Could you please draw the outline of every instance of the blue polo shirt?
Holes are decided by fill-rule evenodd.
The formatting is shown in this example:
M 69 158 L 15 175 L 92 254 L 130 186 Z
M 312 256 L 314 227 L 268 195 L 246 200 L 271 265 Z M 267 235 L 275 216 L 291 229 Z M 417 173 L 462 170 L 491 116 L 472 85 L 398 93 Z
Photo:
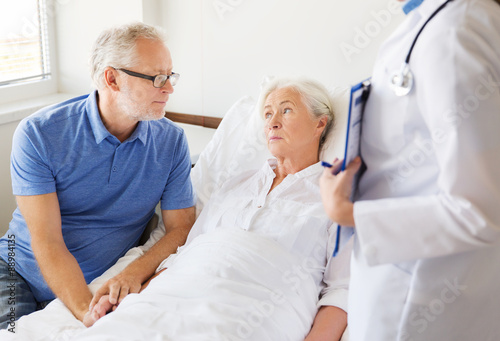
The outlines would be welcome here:
M 165 118 L 157 121 L 141 121 L 131 136 L 122 143 L 106 129 L 101 120 L 97 105 L 97 91 L 41 110 L 21 121 L 14 135 L 11 159 L 11 170 L 13 193 L 18 196 L 37 195 L 56 192 L 59 200 L 62 223 L 62 232 L 66 245 L 78 262 L 88 283 L 105 271 L 131 248 L 137 245 L 144 228 L 154 213 L 155 207 L 160 200 L 162 210 L 180 209 L 194 206 L 194 197 L 190 177 L 191 164 L 187 142 L 183 130 Z M 8 259 L 8 236 L 15 236 L 15 251 L 16 271 L 28 282 L 38 302 L 53 299 L 54 295 L 41 275 L 30 245 L 31 238 L 23 216 L 17 207 L 5 236 L 0 239 L 0 255 L 4 260 Z

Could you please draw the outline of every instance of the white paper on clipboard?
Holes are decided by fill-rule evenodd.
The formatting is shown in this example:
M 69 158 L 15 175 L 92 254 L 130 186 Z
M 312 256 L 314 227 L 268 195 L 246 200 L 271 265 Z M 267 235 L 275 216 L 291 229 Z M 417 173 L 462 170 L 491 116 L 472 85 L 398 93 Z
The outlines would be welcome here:
M 361 126 L 365 104 L 369 94 L 370 86 L 370 80 L 368 79 L 356 85 L 351 88 L 349 108 L 345 150 L 344 159 L 341 170 L 345 170 L 348 164 L 353 161 L 356 157 L 360 155 Z
M 353 161 L 356 157 L 360 155 L 360 145 L 362 122 L 365 105 L 369 95 L 371 83 L 369 78 L 351 88 L 347 126 L 346 140 L 344 158 L 341 169 L 341 171 L 344 171 L 349 163 Z M 337 228 L 336 243 L 335 248 L 332 256 L 335 257 L 339 250 L 341 235 L 341 227 L 339 224 Z M 352 197 L 356 192 L 360 172 L 358 172 L 353 181 L 351 201 Z

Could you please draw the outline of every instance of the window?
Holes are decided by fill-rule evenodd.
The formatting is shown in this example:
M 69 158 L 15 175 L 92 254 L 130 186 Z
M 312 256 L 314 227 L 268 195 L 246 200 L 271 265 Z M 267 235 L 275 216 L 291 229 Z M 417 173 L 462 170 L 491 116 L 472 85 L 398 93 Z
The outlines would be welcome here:
M 24 99 L 28 90 L 30 98 L 55 91 L 53 76 L 51 69 L 49 32 L 51 28 L 52 13 L 48 14 L 48 0 L 24 0 L 22 1 L 3 1 L 0 5 L 0 95 L 4 103 L 6 99 L 15 100 Z M 43 88 L 36 87 L 35 83 L 43 83 Z M 21 93 L 25 93 L 24 97 Z

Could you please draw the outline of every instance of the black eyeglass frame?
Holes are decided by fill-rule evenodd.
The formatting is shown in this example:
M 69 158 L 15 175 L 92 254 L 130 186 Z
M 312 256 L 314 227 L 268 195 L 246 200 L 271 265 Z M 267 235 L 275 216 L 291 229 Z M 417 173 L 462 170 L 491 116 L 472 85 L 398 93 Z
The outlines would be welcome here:
M 170 79 L 171 85 L 174 86 L 176 85 L 181 74 L 173 72 L 169 75 L 165 75 L 161 74 L 153 76 L 151 76 L 121 68 L 113 68 L 115 69 L 123 72 L 131 76 L 145 79 L 150 80 L 153 82 L 153 86 L 156 88 L 162 88 L 169 79 Z M 157 77 L 165 77 L 164 79 Z

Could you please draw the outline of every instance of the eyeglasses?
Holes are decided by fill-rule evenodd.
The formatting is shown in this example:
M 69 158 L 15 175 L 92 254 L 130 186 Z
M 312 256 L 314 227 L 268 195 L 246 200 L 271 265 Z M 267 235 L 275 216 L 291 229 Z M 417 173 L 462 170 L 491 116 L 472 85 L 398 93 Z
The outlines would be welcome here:
M 172 72 L 170 75 L 165 75 L 161 74 L 154 76 L 150 76 L 143 74 L 124 69 L 120 68 L 119 68 L 115 70 L 117 70 L 121 71 L 131 76 L 145 79 L 150 80 L 153 82 L 153 86 L 156 88 L 160 88 L 164 86 L 166 82 L 170 79 L 171 85 L 174 86 L 177 84 L 179 77 L 180 79 L 180 74 Z

